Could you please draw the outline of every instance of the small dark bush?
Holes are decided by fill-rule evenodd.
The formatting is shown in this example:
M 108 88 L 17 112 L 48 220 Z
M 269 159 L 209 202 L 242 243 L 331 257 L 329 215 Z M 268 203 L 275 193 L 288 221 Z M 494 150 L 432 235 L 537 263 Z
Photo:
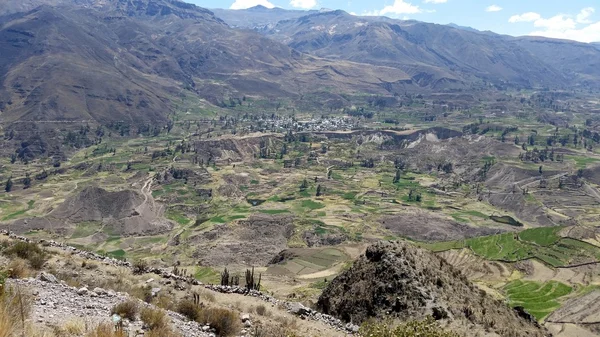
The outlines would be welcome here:
M 148 263 L 144 260 L 142 260 L 140 259 L 133 262 L 133 273 L 138 275 L 141 274 L 145 273 L 148 267 Z

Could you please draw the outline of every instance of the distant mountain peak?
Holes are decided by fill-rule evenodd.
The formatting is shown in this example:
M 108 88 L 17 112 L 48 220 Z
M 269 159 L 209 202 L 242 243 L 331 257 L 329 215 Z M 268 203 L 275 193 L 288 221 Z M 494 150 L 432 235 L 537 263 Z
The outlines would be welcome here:
M 454 28 L 463 30 L 473 32 L 480 32 L 480 31 L 474 28 L 466 26 L 461 26 L 454 23 L 450 23 L 446 25 L 453 28 Z
M 247 10 L 250 11 L 267 11 L 271 9 L 262 5 L 256 5 L 256 6 L 248 8 Z

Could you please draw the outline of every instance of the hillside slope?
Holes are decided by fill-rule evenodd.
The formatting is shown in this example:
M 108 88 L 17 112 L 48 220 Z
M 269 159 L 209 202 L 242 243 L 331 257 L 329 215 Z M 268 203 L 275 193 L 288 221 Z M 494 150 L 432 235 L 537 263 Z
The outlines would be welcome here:
M 0 18 L 0 44 L 4 50 L 0 64 L 0 108 L 6 123 L 33 121 L 86 121 L 103 123 L 121 121 L 133 124 L 147 122 L 164 123 L 173 108 L 173 100 L 184 92 L 217 103 L 230 98 L 251 95 L 267 98 L 295 97 L 328 87 L 337 92 L 385 94 L 395 84 L 410 79 L 402 70 L 347 62 L 334 62 L 299 53 L 284 45 L 253 32 L 232 29 L 208 10 L 174 0 L 101 0 L 64 1 L 55 6 L 53 1 L 41 0 L 35 3 L 46 3 L 28 12 L 22 12 Z
M 411 75 L 415 81 L 424 86 L 429 85 L 439 88 L 445 88 L 449 83 L 437 83 L 459 81 L 466 87 L 479 84 L 485 81 L 501 86 L 507 84 L 520 87 L 564 85 L 565 77 L 561 72 L 550 66 L 513 42 L 498 35 L 484 34 L 446 26 L 413 21 L 403 21 L 380 18 L 356 17 L 342 11 L 336 11 L 309 15 L 298 19 L 282 21 L 270 31 L 270 35 L 296 49 L 323 57 L 361 61 L 373 64 L 391 66 L 402 69 Z
M 461 272 L 450 265 L 442 258 L 404 242 L 380 242 L 369 247 L 364 255 L 351 268 L 334 279 L 323 292 L 318 301 L 318 307 L 325 313 L 359 324 L 370 317 L 382 318 L 390 315 L 403 320 L 422 319 L 430 315 L 463 336 L 477 336 L 485 331 L 487 336 L 544 336 L 548 334 L 523 312 L 519 313 L 475 287 Z

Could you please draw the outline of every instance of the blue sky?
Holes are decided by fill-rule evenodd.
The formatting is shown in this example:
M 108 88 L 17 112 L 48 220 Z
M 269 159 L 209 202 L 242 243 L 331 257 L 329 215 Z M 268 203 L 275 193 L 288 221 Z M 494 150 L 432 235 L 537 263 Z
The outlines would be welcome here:
M 498 33 L 514 35 L 535 35 L 576 40 L 584 42 L 600 41 L 600 2 L 595 0 L 423 0 L 183 0 L 207 8 L 230 8 L 237 9 L 251 7 L 260 4 L 270 7 L 274 6 L 289 9 L 318 9 L 322 8 L 339 9 L 358 15 L 382 15 L 403 19 L 412 19 L 443 24 L 454 23 L 482 30 L 490 30 Z

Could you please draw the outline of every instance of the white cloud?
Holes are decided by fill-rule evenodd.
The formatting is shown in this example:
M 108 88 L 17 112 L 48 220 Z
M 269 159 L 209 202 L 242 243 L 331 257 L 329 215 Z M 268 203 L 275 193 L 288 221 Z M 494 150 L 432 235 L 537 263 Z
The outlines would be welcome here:
M 245 9 L 260 5 L 261 5 L 268 8 L 273 8 L 275 7 L 272 3 L 267 0 L 236 0 L 230 7 L 230 9 Z
M 524 22 L 533 22 L 540 19 L 541 15 L 537 13 L 532 12 L 528 12 L 520 15 L 515 15 L 511 17 L 510 16 L 509 22 L 511 23 Z
M 503 8 L 497 5 L 492 5 L 486 8 L 486 12 L 498 12 L 503 10 Z
M 589 18 L 595 13 L 595 9 L 591 7 L 587 7 L 587 8 L 582 9 L 580 13 L 577 15 L 576 19 L 578 23 L 587 24 L 592 22 Z
M 424 3 L 438 4 L 447 3 L 448 0 L 424 0 Z
M 315 0 L 291 0 L 290 3 L 291 6 L 296 8 L 309 9 L 314 7 L 317 6 L 317 1 Z
M 573 40 L 584 42 L 593 42 L 600 41 L 600 21 L 594 23 L 590 18 L 595 12 L 594 8 L 589 7 L 583 9 L 576 15 L 559 14 L 549 18 L 544 18 L 537 13 L 531 12 L 513 16 L 508 21 L 512 23 L 526 22 L 533 23 L 533 27 L 537 29 L 528 35 Z
M 547 30 L 535 31 L 529 34 L 533 36 L 540 36 L 552 38 L 565 39 L 578 41 L 587 43 L 600 41 L 600 22 L 597 22 L 581 28 L 582 29 L 569 29 L 561 31 L 553 30 Z
M 560 14 L 548 19 L 541 18 L 534 21 L 534 27 L 539 28 L 544 28 L 548 30 L 562 31 L 571 29 L 575 29 L 577 24 L 573 19 L 564 15 Z
M 363 13 L 365 14 L 363 15 L 372 16 L 396 15 L 407 14 L 412 14 L 423 13 L 422 9 L 417 6 L 411 4 L 402 0 L 395 0 L 393 5 L 386 6 L 381 10 L 377 10 Z

